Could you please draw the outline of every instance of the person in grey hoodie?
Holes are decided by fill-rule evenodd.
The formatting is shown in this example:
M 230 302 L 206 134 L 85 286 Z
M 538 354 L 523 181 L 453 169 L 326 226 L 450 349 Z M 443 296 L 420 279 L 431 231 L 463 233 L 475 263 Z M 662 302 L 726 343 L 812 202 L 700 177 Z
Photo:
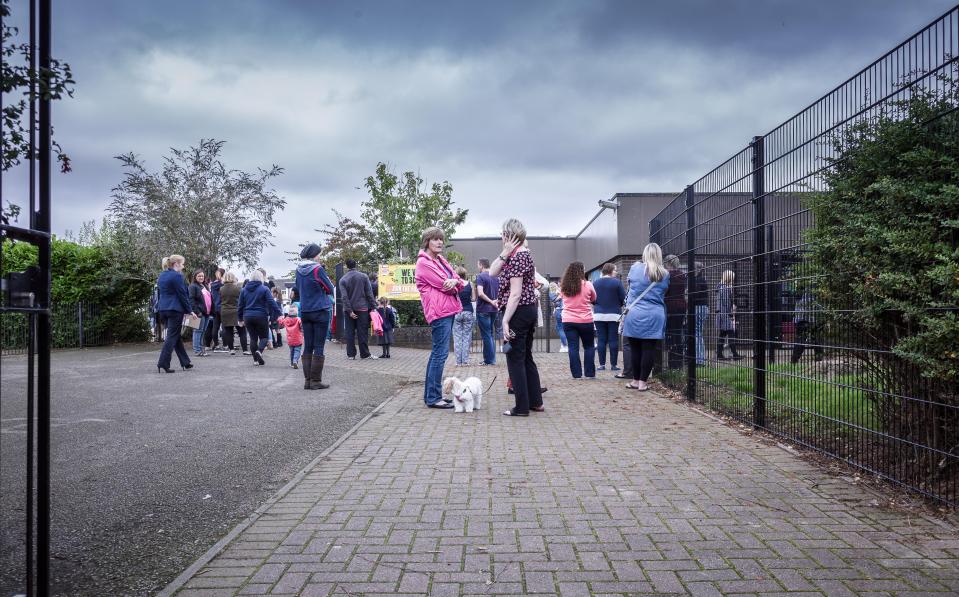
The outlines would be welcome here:
M 356 343 L 359 344 L 360 359 L 377 358 L 370 353 L 368 345 L 368 337 L 370 325 L 370 312 L 377 307 L 369 276 L 356 270 L 357 265 L 355 260 L 347 259 L 345 263 L 349 271 L 339 280 L 337 285 L 345 314 L 345 334 L 347 353 L 348 358 L 355 359 L 357 352 Z

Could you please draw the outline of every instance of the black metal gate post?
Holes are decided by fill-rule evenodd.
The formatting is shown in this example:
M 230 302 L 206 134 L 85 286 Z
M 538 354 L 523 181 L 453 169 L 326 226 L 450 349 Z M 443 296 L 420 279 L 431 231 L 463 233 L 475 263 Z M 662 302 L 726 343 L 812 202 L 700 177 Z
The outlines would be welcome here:
M 546 328 L 546 352 L 550 354 L 551 350 L 552 330 L 553 325 L 552 321 L 553 311 L 553 303 L 549 294 L 549 285 L 547 284 L 545 291 L 546 305 L 544 317 L 544 324 Z M 545 278 L 549 281 L 550 279 L 550 274 L 546 273 Z M 542 304 L 539 308 L 543 308 Z
M 696 402 L 697 361 L 696 350 L 696 308 L 694 304 L 694 286 L 696 277 L 695 236 L 695 200 L 694 185 L 688 185 L 685 190 L 686 227 L 687 274 L 686 281 L 687 289 L 686 312 L 686 348 L 687 388 L 686 396 L 689 401 Z
M 765 427 L 766 395 L 766 275 L 764 193 L 764 148 L 763 137 L 757 135 L 752 142 L 752 198 L 754 218 L 753 236 L 754 242 L 752 259 L 754 276 L 752 297 L 753 317 L 753 365 L 754 369 L 753 382 L 754 408 L 753 424 L 757 427 Z
M 770 225 L 764 225 L 766 237 L 765 249 L 769 256 L 766 260 L 766 320 L 767 357 L 769 365 L 775 363 L 777 359 L 777 349 L 781 344 L 781 336 L 777 338 L 777 329 L 781 330 L 782 313 L 781 302 L 781 290 L 778 297 L 773 291 L 781 288 L 781 284 L 776 283 L 782 276 L 780 255 L 780 267 L 778 271 L 774 269 L 776 260 L 772 256 L 775 251 L 775 244 L 774 227 Z

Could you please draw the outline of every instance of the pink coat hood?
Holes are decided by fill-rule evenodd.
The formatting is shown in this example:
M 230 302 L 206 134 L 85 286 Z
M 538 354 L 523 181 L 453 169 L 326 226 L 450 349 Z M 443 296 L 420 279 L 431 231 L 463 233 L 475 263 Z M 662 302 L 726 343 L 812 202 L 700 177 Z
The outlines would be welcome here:
M 415 269 L 415 282 L 421 298 L 425 319 L 430 323 L 435 320 L 459 313 L 462 308 L 458 293 L 466 283 L 458 277 L 453 269 L 441 254 L 434 261 L 426 252 L 421 250 L 418 256 Z M 457 285 L 447 291 L 443 291 L 443 283 L 451 277 L 457 280 Z

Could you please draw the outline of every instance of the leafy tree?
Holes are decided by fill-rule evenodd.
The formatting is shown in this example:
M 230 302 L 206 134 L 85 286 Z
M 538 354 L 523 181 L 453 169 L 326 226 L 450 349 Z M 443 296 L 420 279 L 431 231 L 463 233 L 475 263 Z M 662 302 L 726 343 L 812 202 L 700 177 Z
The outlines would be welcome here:
M 358 264 L 370 265 L 376 261 L 372 254 L 371 243 L 371 234 L 366 225 L 345 216 L 337 210 L 332 210 L 338 222 L 334 225 L 328 224 L 318 231 L 326 238 L 321 255 L 331 269 L 335 264 L 344 262 L 348 259 L 354 259 Z
M 402 257 L 406 261 L 415 257 L 419 250 L 421 232 L 432 225 L 443 229 L 447 238 L 452 237 L 457 227 L 465 221 L 468 210 L 453 208 L 452 185 L 447 181 L 431 184 L 427 190 L 424 179 L 410 171 L 405 172 L 399 177 L 390 171 L 386 164 L 378 162 L 374 175 L 366 179 L 365 186 L 370 196 L 362 205 L 362 219 L 369 231 L 372 251 L 375 258 L 384 261 Z
M 112 233 L 128 242 L 138 261 L 148 267 L 157 268 L 163 256 L 175 253 L 183 254 L 190 268 L 201 268 L 209 271 L 221 263 L 238 263 L 250 269 L 256 267 L 263 249 L 269 244 L 268 237 L 275 222 L 275 214 L 287 204 L 268 184 L 284 170 L 277 165 L 251 173 L 228 169 L 220 159 L 224 142 L 202 138 L 198 145 L 187 149 L 171 149 L 171 156 L 165 158 L 160 173 L 149 172 L 142 161 L 132 153 L 116 156 L 126 170 L 123 182 L 113 189 L 113 199 L 107 210 Z
M 856 124 L 833 140 L 834 154 L 824 175 L 829 191 L 813 195 L 810 205 L 816 224 L 807 232 L 812 251 L 805 266 L 817 274 L 811 288 L 825 309 L 826 324 L 846 342 L 857 338 L 866 350 L 849 351 L 864 362 L 880 392 L 874 394 L 884 427 L 904 437 L 946 452 L 953 450 L 959 427 L 959 298 L 959 120 L 957 88 L 950 78 L 939 93 L 913 88 L 910 98 L 893 104 L 876 117 Z M 938 458 L 909 453 L 900 457 L 925 460 L 930 480 L 940 473 Z
M 108 341 L 140 341 L 148 336 L 147 321 L 144 308 L 154 282 L 125 274 L 122 268 L 130 262 L 123 259 L 122 252 L 113 251 L 101 244 L 84 244 L 56 238 L 51 242 L 51 271 L 52 281 L 51 296 L 54 312 L 80 301 L 101 306 L 100 316 L 92 322 L 93 332 L 98 332 Z M 37 247 L 28 243 L 7 241 L 2 244 L 2 274 L 23 270 L 37 263 Z M 70 320 L 73 314 L 67 314 L 66 320 Z
M 0 49 L 0 95 L 9 98 L 20 96 L 18 100 L 3 105 L 0 111 L 0 169 L 4 172 L 30 158 L 29 117 L 29 100 L 49 99 L 54 100 L 62 99 L 65 95 L 72 97 L 74 82 L 69 64 L 52 58 L 48 69 L 39 68 L 35 70 L 30 67 L 30 48 L 28 43 L 15 41 L 19 34 L 19 29 L 5 23 L 11 14 L 9 0 L 0 0 Z M 0 206 L 0 219 L 5 223 L 16 218 L 20 212 L 20 207 L 7 201 L 5 206 Z M 53 149 L 60 164 L 61 171 L 65 173 L 71 170 L 70 160 L 57 142 L 53 140 Z M 36 83 L 36 93 L 31 93 L 31 81 Z

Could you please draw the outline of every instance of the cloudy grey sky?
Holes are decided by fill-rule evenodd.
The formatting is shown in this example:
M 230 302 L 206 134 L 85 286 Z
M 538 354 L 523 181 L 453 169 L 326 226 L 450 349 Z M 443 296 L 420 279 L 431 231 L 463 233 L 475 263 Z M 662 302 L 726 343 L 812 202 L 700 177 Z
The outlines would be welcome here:
M 275 187 L 289 202 L 262 263 L 271 273 L 289 270 L 282 251 L 320 236 L 312 230 L 333 221 L 332 208 L 358 217 L 363 179 L 383 160 L 398 170 L 417 170 L 429 181 L 450 180 L 457 205 L 471 210 L 460 236 L 495 234 L 505 216 L 520 217 L 535 235 L 576 233 L 597 209 L 596 202 L 617 192 L 676 191 L 742 147 L 752 135 L 764 133 L 949 9 L 955 0 L 847 0 L 489 1 L 420 1 L 168 0 L 164 2 L 55 1 L 55 55 L 71 63 L 77 84 L 75 97 L 55 105 L 56 136 L 73 160 L 74 173 L 55 177 L 54 230 L 59 233 L 101 216 L 122 173 L 114 156 L 132 150 L 156 168 L 170 147 L 186 147 L 202 138 L 224 139 L 228 166 L 247 170 L 276 163 L 287 169 Z M 21 193 L 23 176 L 14 171 L 4 178 L 4 199 Z

